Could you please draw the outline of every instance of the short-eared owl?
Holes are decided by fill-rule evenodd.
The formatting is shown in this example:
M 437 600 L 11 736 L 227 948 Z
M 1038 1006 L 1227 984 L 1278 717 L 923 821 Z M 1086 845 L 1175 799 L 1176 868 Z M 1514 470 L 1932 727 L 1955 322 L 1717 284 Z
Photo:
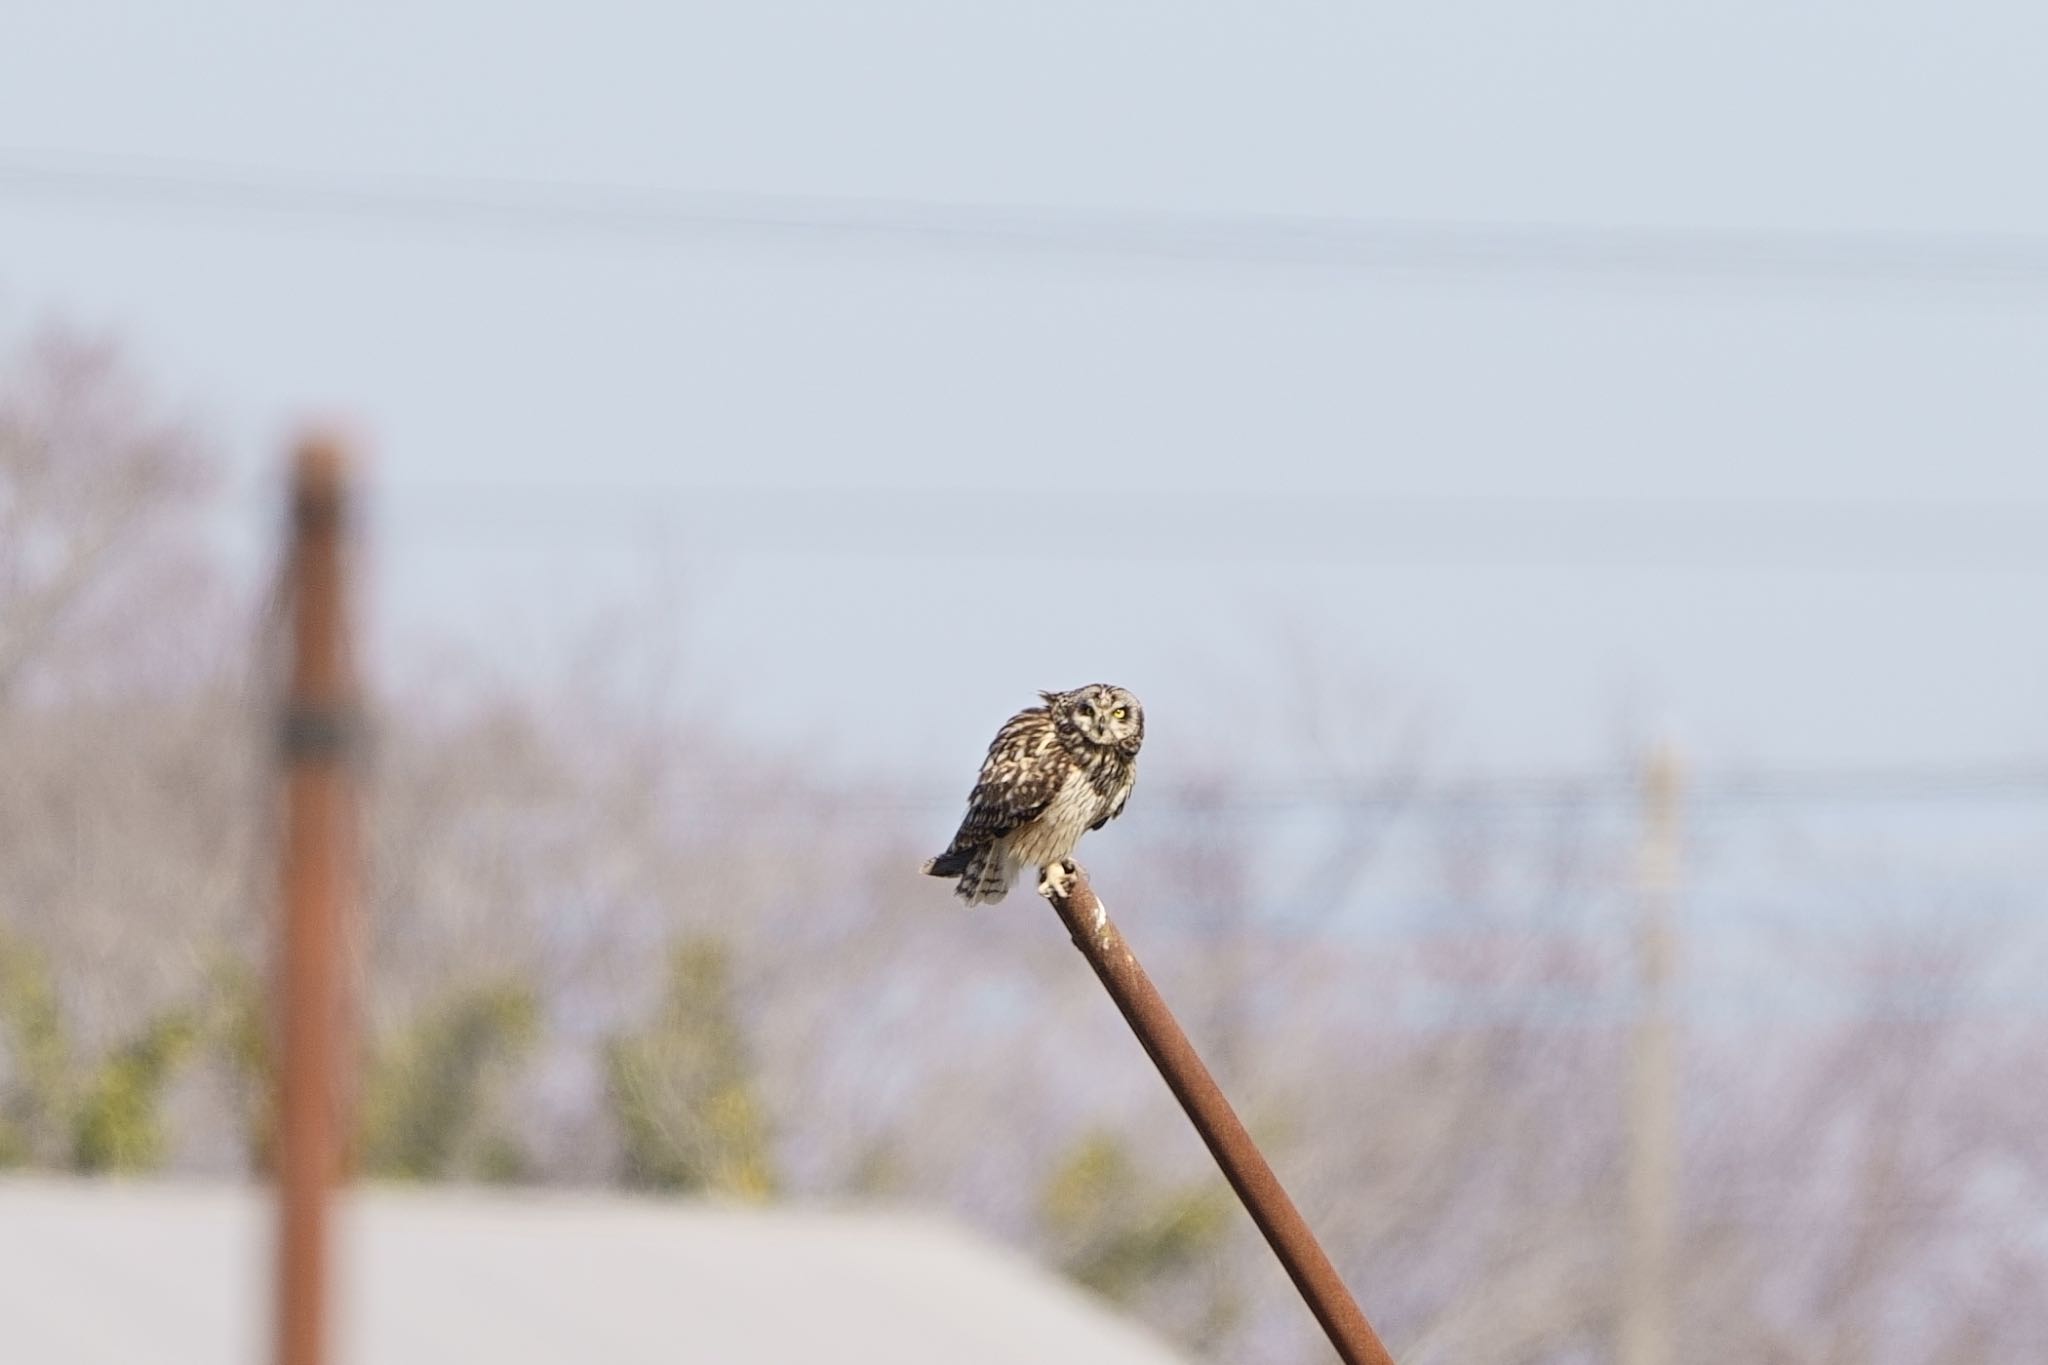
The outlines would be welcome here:
M 1068 692 L 1040 692 L 1046 704 L 1019 712 L 1001 727 L 987 752 L 963 822 L 945 852 L 922 865 L 925 875 L 960 878 L 955 892 L 970 905 L 1002 900 L 1017 869 L 1030 864 L 1045 869 L 1066 860 L 1085 831 L 1098 829 L 1121 813 L 1133 787 L 1144 725 L 1141 703 L 1123 687 L 1094 683 Z

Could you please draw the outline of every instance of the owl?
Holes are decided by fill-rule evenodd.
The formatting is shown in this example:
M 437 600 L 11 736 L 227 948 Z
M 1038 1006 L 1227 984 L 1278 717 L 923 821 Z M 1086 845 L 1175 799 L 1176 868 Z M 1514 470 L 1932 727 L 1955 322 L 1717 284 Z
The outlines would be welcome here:
M 1064 692 L 1040 692 L 1046 705 L 1023 710 L 1001 726 L 984 760 L 963 821 L 946 850 L 922 865 L 924 875 L 958 878 L 956 894 L 970 905 L 1002 901 L 1017 870 L 1030 864 L 1044 871 L 1067 860 L 1084 832 L 1098 829 L 1121 813 L 1134 785 L 1144 726 L 1141 704 L 1128 690 L 1109 684 L 1094 684 Z

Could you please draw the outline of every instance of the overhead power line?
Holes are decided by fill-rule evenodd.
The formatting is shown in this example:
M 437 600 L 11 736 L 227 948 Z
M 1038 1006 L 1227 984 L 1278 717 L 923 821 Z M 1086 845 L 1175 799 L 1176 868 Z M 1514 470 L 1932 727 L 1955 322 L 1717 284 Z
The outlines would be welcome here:
M 405 175 L 322 175 L 184 160 L 91 157 L 17 148 L 0 150 L 0 184 L 10 196 L 261 216 L 370 221 L 417 228 L 512 231 L 587 238 L 624 237 L 677 242 L 726 240 L 756 245 L 868 245 L 1008 254 L 1467 273 L 1724 278 L 1807 282 L 2048 285 L 2048 236 L 1986 233 L 1865 233 L 1378 219 L 963 203 L 931 200 L 721 192 L 572 182 Z
M 2048 571 L 2048 505 L 2028 503 L 1416 496 L 1144 490 L 1121 499 L 1113 537 L 1087 521 L 1034 523 L 1029 539 L 989 531 L 988 513 L 1028 495 L 965 489 L 771 489 L 432 484 L 389 488 L 378 525 L 401 542 L 635 545 L 652 534 L 693 552 L 843 557 L 988 559 L 1018 556 L 1125 562 L 1343 564 L 1383 567 L 1689 569 L 1724 571 L 2038 573 Z
M 1147 797 L 1147 809 L 1179 816 L 1232 816 L 1312 810 L 1373 812 L 1550 809 L 1636 803 L 1643 792 L 1639 775 L 1617 770 L 1581 774 L 1525 775 L 1463 781 L 1335 780 L 1263 784 L 1251 778 L 1218 792 L 1168 788 Z M 2005 765 L 1935 765 L 1707 773 L 1688 779 L 1683 799 L 1688 807 L 1704 810 L 1803 805 L 1874 804 L 2029 803 L 2048 800 L 2048 759 L 2034 763 Z M 963 793 L 932 788 L 883 794 L 864 793 L 858 805 L 866 812 L 956 808 Z

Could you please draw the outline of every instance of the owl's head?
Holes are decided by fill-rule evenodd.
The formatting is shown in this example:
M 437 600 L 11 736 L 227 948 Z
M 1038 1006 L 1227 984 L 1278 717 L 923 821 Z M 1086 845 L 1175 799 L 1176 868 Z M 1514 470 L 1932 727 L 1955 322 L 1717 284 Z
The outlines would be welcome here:
M 1119 686 L 1096 683 L 1065 692 L 1041 692 L 1061 736 L 1087 744 L 1118 749 L 1126 758 L 1135 757 L 1143 741 L 1144 723 L 1142 707 L 1135 695 Z

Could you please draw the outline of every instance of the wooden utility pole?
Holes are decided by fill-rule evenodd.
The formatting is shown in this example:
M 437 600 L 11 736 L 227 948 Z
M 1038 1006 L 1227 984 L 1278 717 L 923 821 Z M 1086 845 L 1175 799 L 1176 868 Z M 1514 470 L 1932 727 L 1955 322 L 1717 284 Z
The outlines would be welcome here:
M 291 638 L 290 679 L 281 735 L 285 806 L 281 865 L 283 920 L 277 980 L 280 1025 L 276 1064 L 276 1183 L 278 1203 L 274 1359 L 278 1365 L 326 1365 L 329 1357 L 330 1238 L 328 1229 L 329 1191 L 342 1175 L 348 1087 L 343 1078 L 354 1048 L 342 968 L 356 893 L 352 754 L 358 729 L 348 647 L 345 537 L 348 510 L 347 461 L 331 442 L 312 440 L 301 448 L 294 473 L 287 585 Z
M 1649 755 L 1643 776 L 1643 820 L 1637 882 L 1638 915 L 1636 927 L 1637 1011 L 1632 1033 L 1626 1116 L 1626 1231 L 1624 1294 L 1618 1325 L 1617 1358 L 1619 1365 L 1670 1365 L 1674 1358 L 1675 1260 L 1678 1164 L 1676 1027 L 1673 994 L 1676 960 L 1675 900 L 1678 880 L 1680 765 L 1674 748 L 1662 744 Z

